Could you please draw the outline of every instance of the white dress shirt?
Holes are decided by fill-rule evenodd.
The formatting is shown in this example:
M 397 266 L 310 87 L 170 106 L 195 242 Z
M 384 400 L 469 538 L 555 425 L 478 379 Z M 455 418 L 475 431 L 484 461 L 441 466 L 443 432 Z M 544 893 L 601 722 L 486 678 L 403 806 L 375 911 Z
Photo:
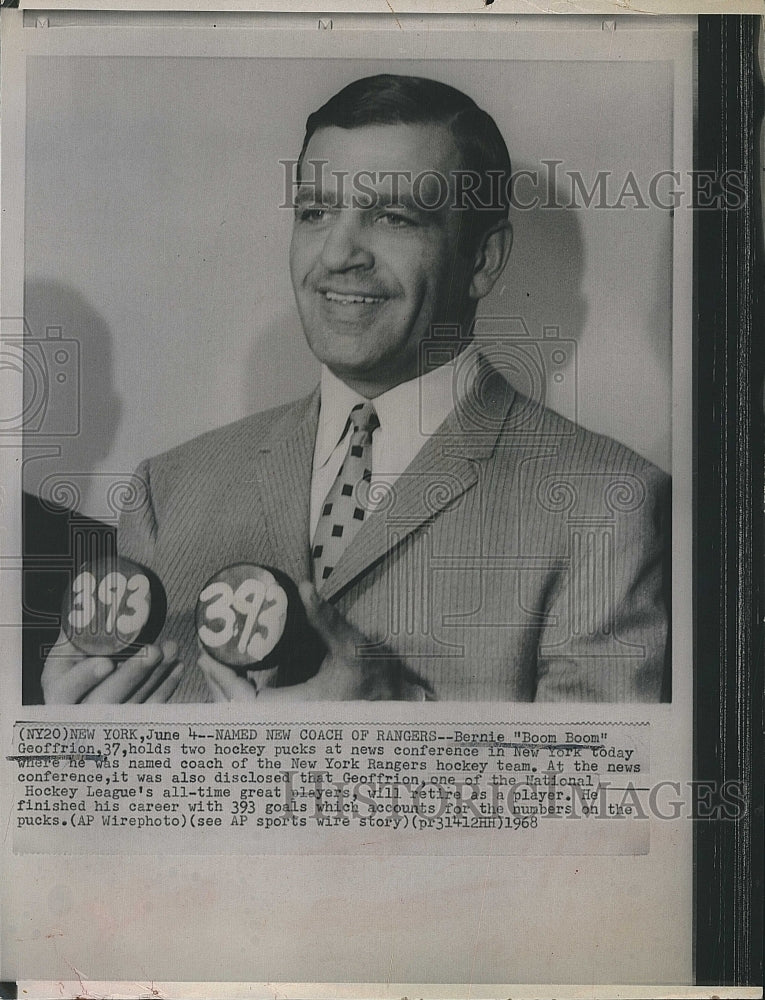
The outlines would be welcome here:
M 408 467 L 424 445 L 453 410 L 457 399 L 465 396 L 475 375 L 479 352 L 472 344 L 454 360 L 438 367 L 424 375 L 400 384 L 372 399 L 380 424 L 372 438 L 372 483 L 393 483 Z M 321 376 L 321 403 L 314 451 L 310 506 L 310 538 L 314 536 L 322 505 L 339 471 L 347 451 L 351 429 L 347 427 L 349 414 L 353 406 L 364 399 L 323 365 Z

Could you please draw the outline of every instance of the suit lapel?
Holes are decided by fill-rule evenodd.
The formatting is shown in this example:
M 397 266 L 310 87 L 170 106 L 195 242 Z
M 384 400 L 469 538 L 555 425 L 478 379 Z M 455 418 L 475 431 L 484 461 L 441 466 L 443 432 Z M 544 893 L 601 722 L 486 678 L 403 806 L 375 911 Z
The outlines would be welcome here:
M 456 502 L 478 480 L 478 463 L 474 460 L 451 454 L 444 454 L 443 447 L 431 438 L 405 472 L 393 482 L 391 492 L 392 502 L 369 514 L 353 541 L 343 553 L 332 573 L 320 590 L 321 595 L 325 600 L 329 600 L 426 522 L 432 520 L 449 505 Z
M 259 451 L 258 485 L 260 490 L 269 536 L 280 568 L 296 581 L 310 578 L 308 526 L 313 455 L 319 408 L 318 388 L 314 393 L 288 410 Z
M 426 443 L 405 472 L 393 484 L 392 502 L 371 513 L 319 592 L 326 601 L 333 598 L 413 532 L 440 515 L 478 482 L 482 463 L 492 455 L 516 394 L 498 371 L 485 365 L 477 380 L 481 396 L 472 399 L 469 411 L 465 406 L 450 415 Z M 289 407 L 258 451 L 257 481 L 270 540 L 277 566 L 297 581 L 311 577 L 309 527 L 310 489 L 319 407 L 319 388 L 312 395 Z
M 368 515 L 353 541 L 345 551 L 320 591 L 326 601 L 338 594 L 387 553 L 424 524 L 436 518 L 475 485 L 481 473 L 481 463 L 493 454 L 499 434 L 516 394 L 498 371 L 485 367 L 476 380 L 480 390 L 479 406 L 473 398 L 471 408 L 452 413 L 423 447 L 407 469 L 392 485 L 391 501 Z

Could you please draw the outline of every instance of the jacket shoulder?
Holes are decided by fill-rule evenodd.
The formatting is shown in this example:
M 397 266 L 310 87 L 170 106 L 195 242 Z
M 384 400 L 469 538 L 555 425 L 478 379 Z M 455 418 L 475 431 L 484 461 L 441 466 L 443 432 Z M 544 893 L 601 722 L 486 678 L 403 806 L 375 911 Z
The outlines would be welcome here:
M 252 414 L 233 422 L 206 432 L 150 459 L 152 464 L 170 465 L 191 460 L 202 454 L 219 451 L 227 447 L 228 442 L 237 442 L 245 438 L 254 442 L 259 446 L 266 441 L 272 430 L 279 425 L 282 419 L 292 411 L 305 405 L 310 397 L 308 397 Z
M 631 474 L 638 477 L 653 490 L 661 492 L 668 488 L 671 477 L 655 464 L 626 445 L 607 435 L 590 430 L 517 392 L 516 400 L 510 410 L 501 438 L 505 445 L 528 444 L 531 455 L 538 449 L 540 459 L 549 469 L 586 475 L 611 474 Z
M 151 483 L 151 491 L 155 496 L 158 489 L 183 487 L 186 481 L 196 489 L 201 481 L 211 483 L 227 480 L 233 470 L 252 460 L 269 440 L 273 433 L 289 418 L 296 419 L 307 413 L 312 396 L 252 414 L 234 422 L 204 433 L 165 452 L 148 459 L 144 466 Z

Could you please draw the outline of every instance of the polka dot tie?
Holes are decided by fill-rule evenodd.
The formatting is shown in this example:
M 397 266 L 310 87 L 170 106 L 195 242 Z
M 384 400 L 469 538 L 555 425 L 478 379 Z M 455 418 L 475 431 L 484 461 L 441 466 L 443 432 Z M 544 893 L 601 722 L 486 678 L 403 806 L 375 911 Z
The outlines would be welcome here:
M 372 458 L 372 435 L 379 426 L 379 420 L 372 403 L 368 401 L 354 405 L 343 433 L 347 435 L 349 424 L 353 428 L 347 453 L 336 478 L 323 503 L 313 540 L 312 555 L 315 585 L 319 587 L 328 578 L 344 550 L 353 538 L 363 522 L 367 512 L 360 495 L 371 478 Z

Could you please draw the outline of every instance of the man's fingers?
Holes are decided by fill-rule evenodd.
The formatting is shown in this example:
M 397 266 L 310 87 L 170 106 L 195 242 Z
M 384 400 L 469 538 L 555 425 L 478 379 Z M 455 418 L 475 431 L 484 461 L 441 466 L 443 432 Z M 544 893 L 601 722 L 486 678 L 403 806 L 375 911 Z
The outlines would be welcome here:
M 334 606 L 324 601 L 319 597 L 313 584 L 308 581 L 304 581 L 299 584 L 299 592 L 304 605 L 309 622 L 324 641 L 328 649 L 332 652 L 343 650 L 346 654 L 354 652 L 359 636 L 357 632 Z
M 150 672 L 160 663 L 162 654 L 157 646 L 146 646 L 133 656 L 123 662 L 100 684 L 96 687 L 82 700 L 86 703 L 103 704 L 125 703 L 144 682 Z
M 217 703 L 223 702 L 228 703 L 230 700 L 220 686 L 211 676 L 206 675 L 206 680 L 214 702 Z
M 84 655 L 61 633 L 57 642 L 48 655 L 42 677 L 42 683 L 46 703 L 73 704 L 82 702 L 108 704 L 144 701 L 164 684 L 172 670 L 177 652 L 177 643 L 164 642 L 161 650 L 154 646 L 144 647 L 118 666 L 110 658 Z M 155 669 L 162 661 L 164 666 L 154 673 Z M 171 689 L 177 686 L 176 678 Z
M 49 670 L 50 658 L 47 662 L 42 682 L 46 704 L 77 704 L 114 671 L 114 664 L 110 659 L 103 657 L 85 657 L 78 652 L 78 659 L 74 662 L 67 658 L 67 668 L 63 671 L 58 663 Z
M 232 670 L 216 661 L 206 653 L 202 653 L 199 658 L 198 664 L 204 673 L 214 697 L 218 700 L 239 701 L 254 701 L 257 696 L 257 689 L 248 681 L 240 677 Z
M 108 674 L 104 665 L 104 658 L 98 658 L 102 666 L 93 674 L 93 666 L 90 670 L 82 668 L 70 676 L 72 669 L 81 661 L 85 659 L 84 654 L 75 647 L 61 630 L 56 642 L 47 655 L 41 679 L 45 700 L 49 702 L 70 703 L 72 698 L 77 701 L 96 683 Z
M 145 700 L 145 703 L 164 703 L 168 701 L 178 686 L 182 678 L 184 670 L 184 662 L 178 661 L 165 679 Z
M 178 648 L 174 641 L 162 642 L 161 648 L 162 660 L 148 675 L 138 688 L 134 691 L 129 699 L 130 703 L 143 703 L 164 683 L 175 666 Z
M 85 655 L 72 644 L 63 631 L 61 630 L 55 644 L 51 649 L 46 660 L 46 667 L 49 666 L 53 672 L 60 672 L 66 669 Z
M 200 643 L 198 643 L 199 653 L 197 664 L 204 676 L 214 703 L 228 702 L 230 699 L 215 678 L 214 673 L 214 662 L 210 656 L 204 650 Z

